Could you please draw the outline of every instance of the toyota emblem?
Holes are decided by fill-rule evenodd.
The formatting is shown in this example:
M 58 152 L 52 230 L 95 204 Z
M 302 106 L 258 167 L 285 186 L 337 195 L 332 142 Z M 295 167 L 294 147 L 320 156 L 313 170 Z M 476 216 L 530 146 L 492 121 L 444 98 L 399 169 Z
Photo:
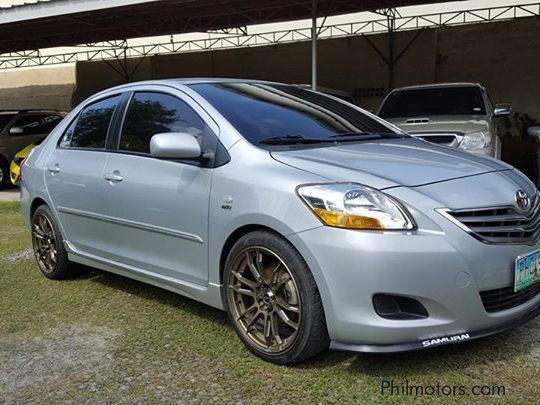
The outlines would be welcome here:
M 529 210 L 531 202 L 530 197 L 522 190 L 518 190 L 515 195 L 515 199 L 517 207 L 523 212 L 525 212 Z

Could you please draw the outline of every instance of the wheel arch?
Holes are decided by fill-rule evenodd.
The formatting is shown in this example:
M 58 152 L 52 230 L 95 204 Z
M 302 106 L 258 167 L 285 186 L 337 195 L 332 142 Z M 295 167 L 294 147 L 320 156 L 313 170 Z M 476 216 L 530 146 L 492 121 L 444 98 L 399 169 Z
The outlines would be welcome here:
M 275 234 L 287 240 L 287 238 L 279 232 L 272 228 L 265 225 L 259 224 L 248 224 L 240 227 L 234 230 L 227 238 L 221 250 L 219 265 L 219 279 L 222 284 L 225 265 L 229 253 L 236 242 L 245 235 L 252 232 L 257 231 L 267 231 Z
M 38 207 L 44 205 L 48 205 L 46 201 L 39 197 L 35 197 L 32 201 L 30 207 L 30 221 Z

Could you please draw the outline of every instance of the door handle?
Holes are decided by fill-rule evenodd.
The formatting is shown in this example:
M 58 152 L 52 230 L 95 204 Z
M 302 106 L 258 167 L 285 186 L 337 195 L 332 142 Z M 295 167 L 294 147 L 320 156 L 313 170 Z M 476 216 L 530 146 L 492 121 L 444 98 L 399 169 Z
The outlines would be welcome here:
M 60 172 L 61 171 L 59 167 L 57 166 L 59 165 L 54 165 L 56 166 L 52 166 L 48 167 L 48 171 L 52 174 L 56 174 Z
M 108 173 L 104 175 L 105 180 L 112 182 L 120 182 L 123 180 L 123 176 L 122 176 L 117 172 L 113 172 L 115 173 Z

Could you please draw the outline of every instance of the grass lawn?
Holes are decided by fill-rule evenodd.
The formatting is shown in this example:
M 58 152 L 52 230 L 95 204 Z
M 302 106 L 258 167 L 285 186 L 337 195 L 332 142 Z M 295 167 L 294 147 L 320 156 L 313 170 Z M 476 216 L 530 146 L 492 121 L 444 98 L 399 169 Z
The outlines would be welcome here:
M 55 403 L 59 401 L 84 402 L 139 402 L 248 403 L 365 402 L 390 403 L 537 402 L 540 397 L 540 324 L 538 320 L 511 332 L 478 341 L 415 353 L 395 355 L 376 355 L 327 352 L 313 360 L 293 367 L 275 366 L 262 361 L 252 355 L 243 347 L 223 313 L 177 295 L 134 281 L 98 271 L 88 271 L 69 281 L 50 281 L 41 276 L 33 259 L 24 258 L 11 262 L 5 258 L 30 248 L 30 238 L 19 212 L 17 203 L 0 203 L 0 402 L 18 402 Z M 465 395 L 418 395 L 403 396 L 381 395 L 381 385 L 384 380 L 399 384 L 434 386 L 464 386 Z M 505 395 L 474 396 L 469 392 L 476 386 L 504 386 Z

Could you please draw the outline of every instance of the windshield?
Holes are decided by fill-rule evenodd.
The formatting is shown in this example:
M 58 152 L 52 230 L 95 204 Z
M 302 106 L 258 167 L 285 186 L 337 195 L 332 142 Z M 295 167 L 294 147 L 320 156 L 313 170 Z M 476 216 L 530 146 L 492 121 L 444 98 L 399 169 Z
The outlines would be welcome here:
M 229 82 L 231 83 L 208 83 L 194 84 L 190 86 L 208 101 L 250 142 L 258 145 L 271 143 L 286 142 L 292 143 L 298 140 L 314 143 L 323 142 L 333 139 L 337 141 L 340 137 L 368 137 L 374 134 L 380 135 L 384 134 L 397 135 L 391 128 L 368 116 L 352 106 L 321 94 L 299 88 L 295 86 L 261 83 Z
M 414 117 L 442 115 L 485 115 L 486 111 L 484 102 L 481 91 L 478 87 L 466 86 L 468 87 L 446 87 L 396 91 L 389 96 L 382 108 L 379 115 L 383 118 Z
M 6 113 L 4 114 L 0 114 L 0 131 L 2 131 L 11 121 L 16 115 L 15 113 Z

